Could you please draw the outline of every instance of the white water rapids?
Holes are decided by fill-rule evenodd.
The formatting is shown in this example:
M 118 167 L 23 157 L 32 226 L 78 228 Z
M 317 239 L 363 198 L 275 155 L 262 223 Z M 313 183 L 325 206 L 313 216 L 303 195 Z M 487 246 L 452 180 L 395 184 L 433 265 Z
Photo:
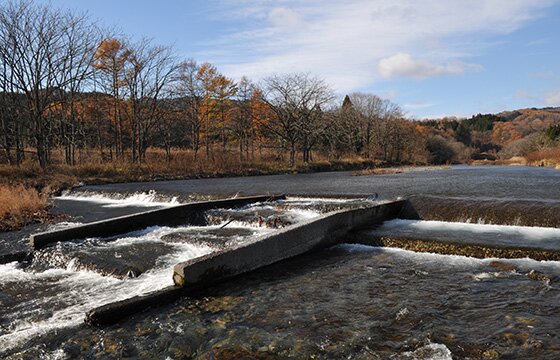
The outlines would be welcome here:
M 87 244 L 114 250 L 115 258 L 119 257 L 120 249 L 144 243 L 160 244 L 173 247 L 173 251 L 157 259 L 156 266 L 135 278 L 121 280 L 92 271 L 84 270 L 77 271 L 71 260 L 66 268 L 52 268 L 42 271 L 29 271 L 16 262 L 0 265 L 0 288 L 5 294 L 5 303 L 0 311 L 0 353 L 4 352 L 20 345 L 29 339 L 60 329 L 76 326 L 83 322 L 85 312 L 99 306 L 143 294 L 172 285 L 172 269 L 175 264 L 207 254 L 215 250 L 209 246 L 184 243 L 165 243 L 160 239 L 165 235 L 182 231 L 195 232 L 199 229 L 217 229 L 224 225 L 224 222 L 204 227 L 187 226 L 179 227 L 153 227 L 127 234 L 111 241 L 100 239 L 88 239 Z M 178 199 L 174 197 L 164 201 L 156 192 L 148 192 L 129 195 L 88 193 L 84 192 L 64 194 L 57 199 L 71 201 L 90 202 L 103 207 L 165 207 L 179 205 Z M 340 200 L 295 198 L 283 201 L 284 212 L 291 221 L 296 222 L 307 220 L 319 216 L 322 212 L 304 207 L 323 202 L 344 203 Z M 239 221 L 230 221 L 227 226 L 248 229 L 255 235 L 272 230 L 260 227 L 256 224 Z M 239 209 L 239 211 L 248 213 L 265 210 L 270 206 L 266 204 L 256 204 Z M 71 226 L 77 223 L 62 223 L 50 227 L 53 229 Z

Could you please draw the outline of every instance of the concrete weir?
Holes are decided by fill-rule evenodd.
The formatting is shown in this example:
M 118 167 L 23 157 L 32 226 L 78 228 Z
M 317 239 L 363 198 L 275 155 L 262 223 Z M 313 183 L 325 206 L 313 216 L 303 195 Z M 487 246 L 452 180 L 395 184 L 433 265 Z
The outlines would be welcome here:
M 446 240 L 434 238 L 381 236 L 377 234 L 363 231 L 355 234 L 354 242 L 371 246 L 375 246 L 397 248 L 418 252 L 426 252 L 444 255 L 455 255 L 479 258 L 502 258 L 506 259 L 521 258 L 529 258 L 540 261 L 560 261 L 560 246 L 550 247 L 532 246 L 525 243 L 517 242 L 512 242 L 507 245 L 486 241 L 470 241 L 466 239 L 457 240 L 453 239 Z
M 423 196 L 410 196 L 399 217 L 404 219 L 445 221 L 450 222 L 478 222 L 507 225 L 550 227 L 560 227 L 560 203 L 555 201 L 508 199 L 486 199 L 464 198 L 455 198 L 423 195 Z
M 395 217 L 401 211 L 404 201 L 393 202 L 371 207 L 337 212 L 325 215 L 319 218 L 290 226 L 238 246 L 216 252 L 178 264 L 174 268 L 173 279 L 176 285 L 181 286 L 205 285 L 223 280 L 306 252 L 315 248 L 331 246 L 352 231 L 379 223 Z
M 332 245 L 342 240 L 352 231 L 371 226 L 396 217 L 404 205 L 404 201 L 397 201 L 371 207 L 335 212 L 305 222 L 292 225 L 235 247 L 226 249 L 182 263 L 177 264 L 174 268 L 173 279 L 176 285 L 158 291 L 109 304 L 90 310 L 86 315 L 86 323 L 93 325 L 107 325 L 115 323 L 133 314 L 151 307 L 164 305 L 192 292 L 200 291 L 206 286 L 304 253 L 313 249 Z
M 40 249 L 54 242 L 81 239 L 91 237 L 107 237 L 142 229 L 151 226 L 175 226 L 185 224 L 204 224 L 203 212 L 210 209 L 221 208 L 230 208 L 242 206 L 253 203 L 271 201 L 284 199 L 285 195 L 243 197 L 231 199 L 190 203 L 171 207 L 143 212 L 136 214 L 123 216 L 72 227 L 70 228 L 34 234 L 30 236 L 30 246 L 35 250 Z

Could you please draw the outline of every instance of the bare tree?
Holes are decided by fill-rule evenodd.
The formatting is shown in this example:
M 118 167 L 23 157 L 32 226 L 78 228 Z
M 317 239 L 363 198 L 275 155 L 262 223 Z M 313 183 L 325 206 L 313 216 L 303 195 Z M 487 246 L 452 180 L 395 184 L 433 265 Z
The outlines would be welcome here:
M 201 136 L 202 122 L 200 116 L 200 111 L 204 90 L 198 75 L 200 68 L 194 60 L 189 59 L 179 64 L 178 69 L 178 80 L 176 84 L 176 95 L 182 100 L 180 107 L 184 112 L 186 120 L 190 130 L 191 144 L 194 154 L 194 159 L 196 162 L 201 143 Z
M 372 94 L 360 93 L 354 93 L 350 95 L 352 106 L 359 115 L 356 122 L 358 126 L 360 134 L 360 139 L 364 146 L 364 154 L 368 157 L 374 157 L 379 154 L 384 161 L 389 161 L 393 156 L 398 154 L 396 144 L 399 140 L 400 133 L 398 130 L 397 120 L 402 119 L 404 115 L 402 109 L 396 104 Z
M 176 62 L 171 47 L 153 46 L 149 40 L 142 40 L 132 47 L 125 71 L 125 80 L 129 95 L 129 116 L 131 125 L 132 145 L 132 162 L 145 162 L 146 150 L 151 143 L 154 128 L 165 112 L 161 109 L 162 98 L 169 97 L 172 92 L 172 83 L 176 80 L 178 66 Z
M 322 79 L 303 73 L 276 75 L 265 79 L 264 86 L 265 92 L 264 99 L 277 117 L 267 127 L 282 141 L 286 143 L 290 153 L 290 166 L 295 166 L 296 151 L 298 142 L 301 142 L 305 162 L 310 160 L 310 153 L 322 131 L 320 121 L 322 117 L 321 107 L 329 103 L 334 98 L 333 91 Z
M 256 119 L 254 118 L 258 115 L 254 113 L 254 101 L 258 93 L 256 86 L 247 77 L 242 77 L 237 86 L 237 92 L 236 105 L 230 109 L 229 120 L 229 128 L 238 141 L 239 149 L 239 157 L 242 161 L 245 153 L 245 159 L 249 159 L 249 149 L 253 149 L 253 144 L 255 133 Z
M 92 80 L 94 58 L 97 47 L 102 38 L 101 31 L 97 28 L 92 26 L 84 15 L 80 15 L 68 14 L 66 32 L 64 33 L 68 56 L 63 59 L 62 65 L 57 81 L 59 92 L 61 108 L 60 136 L 63 142 L 65 149 L 65 159 L 67 164 L 72 165 L 76 164 L 75 152 L 77 144 L 77 136 L 80 131 L 84 140 L 85 136 L 83 132 L 83 122 L 78 121 L 78 116 L 76 106 L 77 101 L 82 97 L 81 94 L 86 87 Z
M 53 126 L 50 108 L 55 100 L 60 99 L 60 93 L 69 87 L 74 88 L 86 78 L 86 70 L 90 64 L 90 58 L 86 54 L 90 49 L 91 36 L 84 37 L 87 27 L 91 32 L 95 27 L 86 17 L 46 6 L 35 5 L 32 1 L 11 1 L 0 7 L 0 38 L 3 44 L 0 48 L 0 56 L 3 66 L 2 78 L 3 88 L 13 94 L 21 94 L 24 100 L 19 115 L 28 119 L 24 123 L 32 135 L 38 161 L 41 167 L 46 167 L 49 162 Z

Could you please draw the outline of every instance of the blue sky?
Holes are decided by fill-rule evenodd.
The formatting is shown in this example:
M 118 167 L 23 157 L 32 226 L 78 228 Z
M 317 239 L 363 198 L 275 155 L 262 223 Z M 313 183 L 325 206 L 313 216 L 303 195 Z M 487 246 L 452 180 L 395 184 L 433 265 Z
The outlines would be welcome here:
M 256 81 L 272 73 L 310 72 L 325 79 L 340 95 L 354 91 L 371 92 L 400 104 L 411 117 L 463 116 L 529 107 L 560 106 L 560 0 L 363 0 L 189 0 L 166 0 L 157 2 L 144 0 L 50 0 L 53 5 L 87 11 L 93 18 L 134 38 L 148 37 L 158 44 L 173 45 L 180 57 L 214 63 L 225 74 L 238 80 L 244 74 Z

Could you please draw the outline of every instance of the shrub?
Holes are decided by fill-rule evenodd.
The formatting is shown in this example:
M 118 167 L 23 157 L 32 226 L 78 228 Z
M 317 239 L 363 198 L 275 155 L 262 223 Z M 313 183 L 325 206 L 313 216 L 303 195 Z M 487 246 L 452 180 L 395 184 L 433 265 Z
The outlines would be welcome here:
M 430 163 L 438 165 L 450 163 L 455 159 L 456 153 L 452 146 L 443 137 L 439 136 L 435 136 L 427 140 L 426 144 L 426 148 L 429 153 L 429 159 Z

